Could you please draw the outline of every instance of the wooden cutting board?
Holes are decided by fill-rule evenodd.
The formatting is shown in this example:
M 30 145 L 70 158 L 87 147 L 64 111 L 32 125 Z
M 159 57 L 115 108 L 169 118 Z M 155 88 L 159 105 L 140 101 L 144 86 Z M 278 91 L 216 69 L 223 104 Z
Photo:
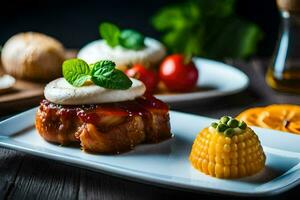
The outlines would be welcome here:
M 18 80 L 17 80 L 14 86 L 8 91 L 4 93 L 0 94 L 0 115 L 11 112 L 15 112 L 23 109 L 32 107 L 37 106 L 39 102 L 43 96 L 43 92 L 44 84 L 39 84 L 26 81 Z

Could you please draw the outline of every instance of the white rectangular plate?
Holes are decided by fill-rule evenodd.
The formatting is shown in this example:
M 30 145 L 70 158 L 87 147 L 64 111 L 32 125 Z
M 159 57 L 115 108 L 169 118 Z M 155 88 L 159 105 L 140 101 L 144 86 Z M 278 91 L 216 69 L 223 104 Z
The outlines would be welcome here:
M 195 170 L 190 164 L 188 158 L 193 141 L 199 131 L 211 123 L 214 119 L 171 111 L 171 122 L 173 138 L 158 144 L 144 144 L 140 145 L 130 152 L 118 155 L 102 155 L 90 154 L 83 152 L 77 147 L 65 147 L 49 143 L 43 140 L 37 133 L 34 127 L 34 118 L 36 109 L 32 109 L 2 122 L 0 122 L 0 146 L 18 150 L 39 156 L 64 162 L 68 164 L 101 172 L 129 179 L 161 186 L 200 191 L 245 196 L 258 196 L 278 194 L 291 188 L 300 183 L 300 136 L 287 133 L 254 127 L 263 145 L 267 157 L 266 168 L 257 175 L 247 178 L 231 180 L 223 180 L 207 176 Z

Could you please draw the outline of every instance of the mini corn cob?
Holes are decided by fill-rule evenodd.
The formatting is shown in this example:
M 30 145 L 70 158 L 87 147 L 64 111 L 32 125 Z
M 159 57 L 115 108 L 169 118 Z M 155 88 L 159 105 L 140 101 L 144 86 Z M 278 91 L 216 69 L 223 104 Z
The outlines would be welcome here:
M 189 158 L 193 166 L 198 170 L 208 175 L 219 178 L 239 178 L 252 175 L 257 173 L 265 167 L 265 155 L 261 146 L 258 138 L 254 131 L 248 127 L 243 127 L 244 130 L 238 130 L 233 134 L 229 136 L 221 132 L 221 134 L 216 128 L 210 127 L 200 132 L 196 138 L 192 147 L 191 153 Z

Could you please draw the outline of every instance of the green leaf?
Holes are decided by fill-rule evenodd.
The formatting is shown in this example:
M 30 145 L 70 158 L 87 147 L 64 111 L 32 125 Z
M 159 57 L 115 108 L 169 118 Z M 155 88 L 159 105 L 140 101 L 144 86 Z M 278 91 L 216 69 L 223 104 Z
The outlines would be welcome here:
M 99 32 L 101 36 L 106 42 L 109 46 L 114 47 L 118 45 L 119 45 L 119 41 L 120 29 L 115 25 L 110 23 L 104 22 L 106 23 L 101 23 L 99 27 Z
M 128 76 L 121 71 L 116 69 L 115 68 L 115 63 L 111 61 L 107 61 L 103 60 L 105 61 L 100 61 L 94 64 L 91 72 L 92 76 L 91 80 L 97 85 L 105 88 L 112 89 L 122 89 L 124 90 L 130 88 L 132 84 L 132 82 L 128 77 Z
M 97 62 L 91 65 L 93 66 L 92 69 L 91 74 L 94 75 L 101 75 L 108 76 L 114 71 L 115 67 L 115 63 L 111 61 L 107 60 L 105 60 Z
M 164 31 L 172 29 L 182 29 L 185 25 L 186 20 L 183 14 L 181 9 L 179 9 L 175 6 L 172 6 L 167 9 L 163 9 L 160 11 L 153 17 L 152 22 L 153 26 L 158 30 L 160 31 Z
M 236 58 L 246 58 L 252 55 L 256 52 L 257 46 L 263 35 L 259 27 L 254 24 L 244 20 L 235 15 L 235 4 L 236 0 L 203 0 L 199 1 L 195 0 L 189 0 L 179 4 L 168 6 L 159 11 L 152 19 L 152 23 L 155 29 L 162 32 L 162 40 L 170 52 L 175 53 L 182 53 L 188 57 L 192 55 L 218 59 L 222 59 L 227 57 Z
M 234 14 L 234 7 L 236 0 L 221 0 L 223 1 L 217 0 L 205 0 L 197 2 L 199 3 L 198 7 L 202 8 L 200 9 L 205 9 L 205 11 L 204 13 L 206 16 L 218 18 L 223 18 L 231 15 Z
M 187 36 L 186 44 L 183 49 L 183 53 L 185 56 L 186 60 L 190 60 L 193 56 L 198 55 L 200 55 L 204 52 L 201 52 L 202 48 L 201 46 L 202 42 L 202 40 L 201 42 L 202 37 L 195 37 L 189 36 L 188 38 Z M 202 33 L 197 33 L 200 34 Z
M 119 38 L 120 45 L 128 49 L 138 50 L 143 48 L 145 47 L 144 43 L 145 37 L 140 33 L 136 31 L 128 29 L 124 30 L 123 30 L 120 35 Z
M 189 2 L 178 6 L 170 6 L 161 10 L 153 17 L 152 22 L 153 26 L 158 30 L 160 31 L 181 30 L 185 29 L 194 25 L 198 22 L 201 17 L 201 12 L 199 8 L 195 6 L 193 2 Z
M 99 31 L 101 36 L 106 42 L 109 46 L 114 47 L 118 45 L 120 45 L 128 49 L 138 50 L 144 48 L 145 46 L 144 41 L 145 37 L 140 33 L 134 30 L 129 29 L 121 31 L 116 25 L 109 23 L 105 22 L 107 23 L 101 23 L 99 27 Z
M 229 21 L 224 21 L 222 29 L 216 29 L 211 32 L 217 32 L 212 35 L 217 35 L 219 36 L 211 39 L 213 40 L 206 44 L 206 56 L 210 58 L 230 57 L 239 58 L 246 58 L 256 52 L 257 44 L 262 37 L 262 33 L 257 26 L 251 23 L 248 23 L 233 17 L 227 20 Z
M 245 25 L 243 32 L 243 37 L 241 37 L 240 46 L 242 47 L 241 50 L 241 56 L 239 57 L 249 57 L 249 56 L 257 51 L 257 45 L 259 41 L 263 38 L 263 34 L 260 29 L 256 25 L 252 24 L 247 24 L 247 26 Z
M 84 61 L 80 59 L 70 59 L 65 61 L 64 62 L 62 67 L 64 79 L 65 78 L 72 86 L 78 87 L 82 86 L 85 82 L 91 78 L 90 73 L 90 69 L 88 64 Z

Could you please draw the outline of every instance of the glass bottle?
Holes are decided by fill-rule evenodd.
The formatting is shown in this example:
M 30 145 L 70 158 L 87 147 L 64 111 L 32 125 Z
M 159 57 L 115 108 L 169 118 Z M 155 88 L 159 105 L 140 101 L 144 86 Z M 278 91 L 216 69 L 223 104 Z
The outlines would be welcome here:
M 300 93 L 300 0 L 277 0 L 277 4 L 280 11 L 281 17 L 281 31 L 280 36 L 274 56 L 271 64 L 267 72 L 266 77 L 266 81 L 269 86 L 274 89 L 279 91 L 293 93 Z

